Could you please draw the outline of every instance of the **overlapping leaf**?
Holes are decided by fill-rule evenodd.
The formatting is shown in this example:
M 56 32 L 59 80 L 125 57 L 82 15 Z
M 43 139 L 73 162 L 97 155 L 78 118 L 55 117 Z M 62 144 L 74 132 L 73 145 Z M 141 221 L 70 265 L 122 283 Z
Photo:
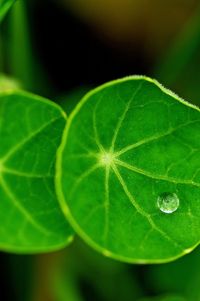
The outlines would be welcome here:
M 71 239 L 71 230 L 60 209 L 56 198 L 54 184 L 54 167 L 56 151 L 60 141 L 63 129 L 66 123 L 66 118 L 62 110 L 57 106 L 49 101 L 33 95 L 22 92 L 1 92 L 0 95 L 0 219 L 1 223 L 0 230 L 0 249 L 15 252 L 27 252 L 46 251 L 56 249 L 66 245 Z

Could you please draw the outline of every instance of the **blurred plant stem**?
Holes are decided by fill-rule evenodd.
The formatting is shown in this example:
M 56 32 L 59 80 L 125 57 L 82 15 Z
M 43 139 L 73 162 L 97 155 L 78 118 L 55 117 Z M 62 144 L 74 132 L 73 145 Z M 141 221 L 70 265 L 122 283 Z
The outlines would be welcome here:
M 27 14 L 27 8 L 28 2 L 24 0 L 19 0 L 21 1 L 17 1 L 10 13 L 9 18 L 5 21 L 9 24 L 6 34 L 5 43 L 3 57 L 3 66 L 7 65 L 6 66 L 6 70 L 10 76 L 15 78 L 20 81 L 25 89 L 45 96 L 51 92 L 50 85 L 47 85 L 46 81 L 46 77 L 41 67 L 38 62 L 38 59 L 34 51 L 33 42 L 31 38 L 29 20 Z
M 9 10 L 16 0 L 9 0 L 5 1 L 7 0 L 3 1 L 5 0 L 0 0 L 0 9 L 1 7 L 0 16 L 0 22 L 1 22 L 6 14 Z
M 33 284 L 32 292 L 34 293 L 30 301 L 77 301 L 92 300 L 115 301 L 131 301 L 143 296 L 142 289 L 139 284 L 136 277 L 136 272 L 131 271 L 132 266 L 121 263 L 107 258 L 91 249 L 78 239 L 74 243 L 66 249 L 62 251 L 49 254 L 40 255 L 36 256 L 35 274 Z
M 54 279 L 53 288 L 55 299 L 55 301 L 64 301 L 68 300 L 73 301 L 83 301 L 78 284 L 77 278 L 73 270 L 64 268 L 65 265 L 63 267 L 63 260 L 60 260 L 60 265 L 56 265 L 55 275 Z M 65 264 L 66 260 L 64 260 Z
M 137 267 L 129 264 L 122 263 L 106 257 L 89 247 L 79 239 L 77 238 L 73 244 L 74 250 L 72 254 L 74 262 L 76 265 L 76 270 L 80 278 L 90 285 L 98 297 L 98 300 L 109 301 L 132 301 L 142 296 L 142 288 L 137 278 Z M 77 262 L 77 257 L 79 259 Z
M 172 89 L 176 89 L 180 93 L 187 99 L 197 104 L 200 104 L 199 99 L 200 90 L 199 89 L 199 85 L 200 69 L 199 70 L 200 59 L 200 5 L 196 12 L 186 25 L 172 44 L 158 61 L 154 71 L 155 77 L 166 85 L 170 86 Z
M 22 0 L 17 2 L 15 6 L 11 12 L 10 19 L 10 32 L 8 50 L 8 55 L 7 60 L 9 60 L 9 66 L 10 72 L 14 78 L 15 77 L 21 81 L 28 90 L 34 90 L 34 63 L 30 38 L 28 29 L 28 25 L 26 13 L 25 2 Z
M 40 255 L 37 255 L 36 258 L 35 272 L 33 288 L 33 295 L 30 301 L 82 301 L 77 285 L 74 274 L 70 267 L 72 265 L 67 261 L 69 261 L 68 250 L 64 250 L 58 252 Z
M 193 17 L 189 21 L 171 46 L 164 55 L 162 59 L 158 63 L 155 72 L 158 76 L 164 80 L 168 85 L 173 84 L 178 78 L 184 70 L 184 68 L 188 65 L 190 61 L 193 57 L 197 50 L 200 46 L 200 6 L 199 8 Z

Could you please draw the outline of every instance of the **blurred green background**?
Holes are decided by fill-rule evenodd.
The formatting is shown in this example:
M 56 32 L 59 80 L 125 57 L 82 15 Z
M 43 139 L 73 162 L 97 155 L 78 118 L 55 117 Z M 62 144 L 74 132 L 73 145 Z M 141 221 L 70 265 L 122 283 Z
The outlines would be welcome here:
M 200 2 L 195 0 L 44 0 L 17 0 L 0 25 L 0 89 L 7 89 L 11 87 L 20 87 L 56 101 L 69 113 L 88 89 L 110 80 L 133 74 L 143 74 L 155 78 L 187 100 L 198 105 L 200 104 Z M 74 242 L 67 249 L 53 254 L 33 255 L 15 255 L 0 253 L 1 280 L 0 285 L 0 300 L 33 301 L 141 301 L 200 301 L 200 264 L 199 247 L 192 253 L 172 263 L 160 265 L 129 265 L 105 258 L 88 247 L 76 237 Z

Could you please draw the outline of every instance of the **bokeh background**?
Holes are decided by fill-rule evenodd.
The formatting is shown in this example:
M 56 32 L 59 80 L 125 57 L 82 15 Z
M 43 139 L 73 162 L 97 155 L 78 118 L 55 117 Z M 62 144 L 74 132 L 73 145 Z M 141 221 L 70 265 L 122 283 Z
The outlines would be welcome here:
M 198 105 L 200 104 L 200 0 L 38 0 L 18 0 L 0 26 L 0 72 L 8 76 L 8 84 L 18 85 L 25 89 L 50 98 L 70 110 L 86 91 L 107 81 L 129 75 L 138 74 L 154 77 L 185 99 Z M 105 258 L 93 251 L 77 238 L 73 244 L 63 251 L 51 254 L 27 256 L 0 253 L 1 280 L 0 285 L 0 300 L 63 301 L 109 301 L 160 300 L 153 297 L 169 295 L 175 296 L 172 301 L 193 300 L 200 301 L 200 262 L 198 249 L 191 254 L 173 263 L 153 266 L 149 265 L 143 266 L 124 264 Z M 151 299 L 142 299 L 146 297 Z

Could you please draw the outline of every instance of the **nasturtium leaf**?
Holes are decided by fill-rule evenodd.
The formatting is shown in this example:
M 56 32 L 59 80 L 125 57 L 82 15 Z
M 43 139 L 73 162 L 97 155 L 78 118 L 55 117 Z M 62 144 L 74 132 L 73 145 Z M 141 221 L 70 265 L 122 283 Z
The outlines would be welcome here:
M 0 231 L 0 249 L 13 252 L 38 252 L 54 250 L 64 246 L 71 240 L 71 229 L 66 220 L 58 204 L 55 192 L 54 177 L 55 161 L 56 151 L 60 142 L 63 129 L 66 123 L 66 117 L 60 107 L 49 101 L 37 96 L 24 92 L 8 92 L 0 92 L 0 218 L 1 222 Z
M 73 227 L 86 242 L 104 254 L 113 258 L 128 262 L 145 263 L 168 262 L 189 252 L 200 242 L 200 109 L 186 102 L 162 86 L 156 81 L 146 77 L 135 76 L 113 81 L 93 90 L 84 97 L 71 115 L 64 133 L 62 143 L 58 152 L 56 184 L 58 196 L 63 210 Z M 162 210 L 158 206 L 159 197 L 165 201 L 166 210 Z
M 16 0 L 0 0 L 0 21 L 2 20 L 8 11 L 14 3 Z

